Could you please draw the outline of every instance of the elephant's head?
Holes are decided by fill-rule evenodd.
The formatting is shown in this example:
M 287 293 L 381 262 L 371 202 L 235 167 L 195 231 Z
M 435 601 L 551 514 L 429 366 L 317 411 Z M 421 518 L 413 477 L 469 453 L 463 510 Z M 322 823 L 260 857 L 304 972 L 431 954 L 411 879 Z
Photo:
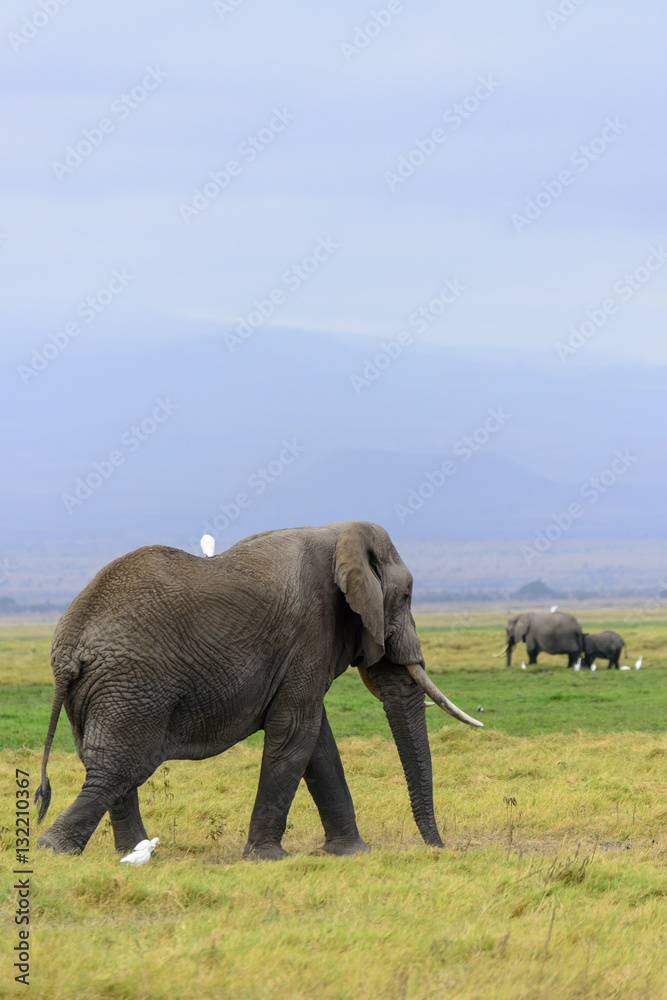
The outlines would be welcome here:
M 433 811 L 431 759 L 426 726 L 424 692 L 443 709 L 461 721 L 478 727 L 481 723 L 462 712 L 443 695 L 426 675 L 423 655 L 411 611 L 412 577 L 383 528 L 367 522 L 352 522 L 340 532 L 335 547 L 333 565 L 335 583 L 343 593 L 349 606 L 361 619 L 360 654 L 355 661 L 366 686 L 381 700 L 395 740 L 407 781 L 415 821 L 425 841 L 431 844 L 442 846 Z
M 511 666 L 511 658 L 514 645 L 518 644 L 525 641 L 531 622 L 531 612 L 523 612 L 509 618 L 506 627 L 506 642 L 507 666 Z

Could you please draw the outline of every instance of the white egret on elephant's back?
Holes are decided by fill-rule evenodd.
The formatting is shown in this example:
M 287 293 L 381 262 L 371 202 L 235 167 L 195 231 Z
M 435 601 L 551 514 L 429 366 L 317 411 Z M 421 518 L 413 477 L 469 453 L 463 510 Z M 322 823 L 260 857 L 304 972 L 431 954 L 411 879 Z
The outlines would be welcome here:
M 201 539 L 200 543 L 204 556 L 211 557 L 215 554 L 215 539 L 209 534 L 205 534 Z

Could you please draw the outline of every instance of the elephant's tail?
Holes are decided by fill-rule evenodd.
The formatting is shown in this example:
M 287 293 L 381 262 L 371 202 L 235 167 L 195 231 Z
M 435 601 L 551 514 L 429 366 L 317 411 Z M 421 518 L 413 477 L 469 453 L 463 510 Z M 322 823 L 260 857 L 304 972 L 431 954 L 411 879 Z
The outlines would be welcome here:
M 62 707 L 69 682 L 69 678 L 56 681 L 54 697 L 41 768 L 41 783 L 35 792 L 34 797 L 35 804 L 39 803 L 38 823 L 41 823 L 49 807 L 51 798 L 51 788 L 47 773 L 47 764 L 60 713 Z

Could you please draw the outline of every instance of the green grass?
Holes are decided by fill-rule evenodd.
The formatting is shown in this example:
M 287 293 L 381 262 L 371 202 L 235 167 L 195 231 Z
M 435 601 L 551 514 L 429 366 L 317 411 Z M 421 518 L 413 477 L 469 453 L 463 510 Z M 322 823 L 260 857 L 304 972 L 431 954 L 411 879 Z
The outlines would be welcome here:
M 513 736 L 581 730 L 603 733 L 630 730 L 661 733 L 667 725 L 667 621 L 654 621 L 628 630 L 621 621 L 585 623 L 588 630 L 597 631 L 609 623 L 621 630 L 634 654 L 623 661 L 634 665 L 635 653 L 645 654 L 642 671 L 609 671 L 601 665 L 596 672 L 567 670 L 565 657 L 540 656 L 537 666 L 519 669 L 525 654 L 523 646 L 515 652 L 513 665 L 508 670 L 503 659 L 494 659 L 492 653 L 503 647 L 500 616 L 483 625 L 472 624 L 453 629 L 425 624 L 426 615 L 417 621 L 428 670 L 441 690 L 466 713 L 480 717 L 486 728 L 498 729 Z M 36 635 L 26 626 L 0 629 L 0 682 L 4 699 L 0 711 L 0 748 L 38 747 L 44 744 L 53 695 L 53 683 L 50 665 L 50 629 L 35 625 Z M 335 737 L 391 737 L 381 705 L 372 698 L 353 669 L 333 683 L 325 702 Z M 74 750 L 67 720 L 63 711 L 54 743 L 55 749 Z M 435 707 L 427 714 L 429 730 L 433 734 L 446 725 L 458 725 Z M 250 737 L 252 744 L 261 743 L 262 735 Z M 484 714 L 476 712 L 481 704 Z
M 652 620 L 630 631 L 619 618 L 581 620 L 589 632 L 616 626 L 631 647 L 624 663 L 645 654 L 641 672 L 566 670 L 564 657 L 540 657 L 540 664 L 521 672 L 522 647 L 509 670 L 491 655 L 503 646 L 502 617 L 484 613 L 453 629 L 445 616 L 417 619 L 429 672 L 447 696 L 471 715 L 482 704 L 483 731 L 460 725 L 436 708 L 428 709 L 436 814 L 446 848 L 437 851 L 423 846 L 412 818 L 405 782 L 382 709 L 352 669 L 332 684 L 326 707 L 339 744 L 362 835 L 374 853 L 342 860 L 321 855 L 322 831 L 316 810 L 302 782 L 290 812 L 284 845 L 292 856 L 281 863 L 240 863 L 259 773 L 262 734 L 209 761 L 169 761 L 138 792 L 149 836 L 160 836 L 161 846 L 149 865 L 129 870 L 118 862 L 106 816 L 79 859 L 32 851 L 32 994 L 42 1000 L 148 1000 L 204 998 L 227 1000 L 380 1000 L 479 1000 L 667 1000 L 664 970 L 664 917 L 667 894 L 667 620 Z M 49 627 L 0 628 L 0 822 L 0 849 L 14 854 L 14 768 L 29 770 L 35 791 L 53 694 L 49 657 Z M 73 801 L 85 777 L 63 712 L 49 767 L 53 798 L 47 822 Z M 5 880 L 1 934 L 5 961 L 0 996 L 13 993 L 9 962 L 15 935 L 12 882 Z M 38 835 L 32 810 L 32 846 Z
M 139 791 L 148 832 L 163 842 L 149 864 L 136 870 L 119 865 L 106 818 L 79 859 L 33 851 L 33 993 L 42 1000 L 208 998 L 365 1000 L 454 996 L 459 1000 L 612 1000 L 659 1000 L 664 997 L 664 911 L 667 894 L 666 783 L 667 741 L 663 735 L 631 734 L 517 737 L 460 727 L 447 727 L 432 738 L 435 809 L 446 846 L 442 851 L 425 847 L 416 832 L 395 747 L 381 738 L 341 740 L 341 752 L 363 835 L 374 853 L 343 860 L 320 855 L 322 833 L 315 807 L 302 784 L 293 805 L 284 842 L 292 856 L 281 863 L 240 863 L 259 770 L 260 748 L 240 745 L 211 761 L 170 763 Z M 74 798 L 83 778 L 83 767 L 71 754 L 53 754 L 51 819 Z M 0 783 L 9 791 L 16 765 L 30 772 L 33 789 L 38 779 L 40 751 L 20 750 L 0 753 Z M 12 851 L 11 796 L 0 798 L 0 847 Z M 4 956 L 12 946 L 11 889 L 6 889 Z

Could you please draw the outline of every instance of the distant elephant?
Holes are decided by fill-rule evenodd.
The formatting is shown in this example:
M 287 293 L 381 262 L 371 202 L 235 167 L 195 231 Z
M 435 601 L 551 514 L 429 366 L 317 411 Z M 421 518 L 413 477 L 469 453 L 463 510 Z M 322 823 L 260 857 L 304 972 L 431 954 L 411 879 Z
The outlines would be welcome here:
M 614 631 L 609 630 L 594 634 L 583 633 L 584 647 L 584 655 L 583 664 L 590 668 L 597 658 L 608 659 L 608 669 L 612 668 L 619 669 L 619 658 L 625 643 L 622 637 Z
M 568 654 L 568 667 L 574 665 L 579 657 L 583 655 L 583 635 L 581 627 L 575 617 L 569 613 L 558 611 L 550 612 L 526 611 L 509 618 L 506 628 L 506 646 L 502 652 L 507 654 L 507 666 L 511 665 L 513 646 L 521 642 L 525 642 L 530 664 L 537 664 L 537 657 L 540 652 L 551 654 Z
M 218 754 L 261 729 L 265 733 L 261 772 L 244 855 L 274 859 L 286 855 L 281 844 L 291 803 L 302 776 L 317 807 L 325 832 L 324 851 L 340 855 L 369 850 L 358 832 L 353 803 L 322 701 L 333 680 L 353 664 L 383 705 L 404 771 L 416 824 L 426 844 L 442 846 L 434 815 L 431 759 L 426 727 L 424 693 L 460 721 L 481 725 L 449 702 L 428 678 L 411 610 L 412 578 L 385 530 L 365 521 L 346 521 L 327 525 L 269 531 L 246 538 L 218 556 L 204 558 L 164 546 L 141 547 L 104 567 L 67 609 L 56 627 L 52 649 L 55 692 L 36 800 L 40 800 L 40 822 L 50 802 L 47 762 L 62 704 L 67 710 L 78 755 L 86 768 L 86 780 L 77 798 L 38 839 L 38 846 L 79 854 L 108 809 L 117 850 L 128 851 L 147 836 L 140 814 L 137 790 L 166 759 L 204 759 Z

